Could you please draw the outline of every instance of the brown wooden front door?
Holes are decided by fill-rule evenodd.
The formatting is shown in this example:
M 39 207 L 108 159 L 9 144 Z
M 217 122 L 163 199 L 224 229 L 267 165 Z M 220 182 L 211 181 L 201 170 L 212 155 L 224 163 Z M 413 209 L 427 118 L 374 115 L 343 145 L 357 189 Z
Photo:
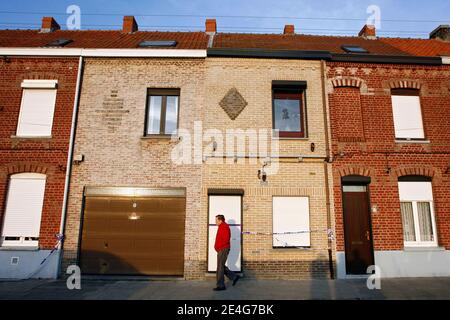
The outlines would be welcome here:
M 352 186 L 343 185 L 343 192 L 344 225 L 345 239 L 346 274 L 366 274 L 367 267 L 374 264 L 370 217 L 369 204 L 369 196 L 367 190 L 367 186 L 363 185 L 356 185 Z

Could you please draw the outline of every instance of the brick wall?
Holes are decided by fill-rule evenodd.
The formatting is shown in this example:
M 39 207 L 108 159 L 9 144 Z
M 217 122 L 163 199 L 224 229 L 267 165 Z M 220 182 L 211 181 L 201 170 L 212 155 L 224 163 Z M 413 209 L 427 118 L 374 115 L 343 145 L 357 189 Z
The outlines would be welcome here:
M 67 222 L 63 270 L 70 264 L 76 262 L 80 232 L 83 191 L 84 186 L 128 186 L 151 187 L 186 187 L 185 262 L 185 277 L 189 279 L 204 276 L 204 269 L 199 267 L 202 263 L 198 243 L 203 240 L 199 237 L 201 174 L 201 167 L 195 164 L 177 165 L 171 161 L 171 151 L 177 143 L 168 139 L 153 139 L 143 138 L 147 92 L 147 88 L 180 88 L 179 127 L 192 130 L 195 120 L 201 120 L 204 103 L 204 59 L 102 59 L 86 59 L 81 97 L 75 146 L 75 154 L 83 154 L 86 160 L 79 165 L 73 165 Z
M 45 173 L 47 177 L 41 226 L 39 246 L 43 249 L 52 248 L 56 242 L 55 234 L 59 232 L 61 214 L 63 199 L 68 150 L 78 67 L 78 58 L 30 58 L 8 57 L 8 60 L 0 60 L 0 117 L 0 216 L 2 220 L 5 207 L 9 175 L 16 173 L 27 172 Z M 22 96 L 21 82 L 25 79 L 58 79 L 58 86 L 52 132 L 52 139 L 26 139 L 13 137 L 16 132 Z
M 246 276 L 262 278 L 282 278 L 293 279 L 329 276 L 326 227 L 327 223 L 324 166 L 323 159 L 312 159 L 299 162 L 295 155 L 305 155 L 325 157 L 325 137 L 320 62 L 267 59 L 207 58 L 206 90 L 207 91 L 204 127 L 208 129 L 217 129 L 224 133 L 226 129 L 272 129 L 272 80 L 307 81 L 306 95 L 308 139 L 288 139 L 280 140 L 280 154 L 285 156 L 294 155 L 293 158 L 280 159 L 278 173 L 267 177 L 267 184 L 263 185 L 257 177 L 257 172 L 261 167 L 261 162 L 252 163 L 253 159 L 240 159 L 235 163 L 220 163 L 223 159 L 208 159 L 203 166 L 202 181 L 202 225 L 200 246 L 205 260 L 207 257 L 207 229 L 208 199 L 207 192 L 208 188 L 239 188 L 244 190 L 243 203 L 243 230 L 267 233 L 272 231 L 272 196 L 307 196 L 310 200 L 310 228 L 322 230 L 311 234 L 311 248 L 272 248 L 272 235 L 243 235 L 242 246 L 243 270 Z M 231 88 L 236 88 L 248 104 L 235 120 L 230 119 L 219 103 Z M 310 151 L 312 141 L 316 147 L 314 152 Z
M 341 182 L 341 176 L 354 174 L 372 177 L 369 187 L 371 205 L 378 206 L 378 213 L 371 213 L 374 246 L 374 250 L 403 250 L 403 235 L 397 182 L 400 175 L 423 175 L 432 177 L 433 193 L 439 246 L 450 249 L 450 175 L 446 172 L 450 164 L 450 122 L 450 90 L 448 81 L 450 74 L 450 66 L 431 67 L 427 66 L 358 64 L 350 63 L 327 63 L 328 93 L 331 125 L 332 151 L 334 155 L 333 168 L 337 243 L 337 251 L 344 251 Z M 420 88 L 420 97 L 425 135 L 429 143 L 395 143 L 390 89 L 398 87 Z

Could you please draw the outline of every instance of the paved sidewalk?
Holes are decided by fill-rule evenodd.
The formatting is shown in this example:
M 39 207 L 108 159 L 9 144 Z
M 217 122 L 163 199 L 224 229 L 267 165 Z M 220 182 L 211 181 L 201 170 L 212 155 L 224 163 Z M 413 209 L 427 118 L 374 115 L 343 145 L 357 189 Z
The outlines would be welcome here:
M 403 278 L 401 279 L 385 279 L 381 281 L 381 290 L 368 290 L 364 279 L 341 280 L 301 280 L 297 281 L 241 279 L 235 287 L 229 286 L 226 291 L 218 292 L 211 291 L 215 281 L 179 281 L 171 280 L 165 281 L 143 280 L 82 280 L 81 290 L 68 290 L 65 281 L 61 280 L 0 281 L 0 299 L 133 299 L 162 299 L 191 300 L 204 299 L 208 300 L 247 299 L 293 299 L 297 300 L 314 299 L 439 299 L 450 300 L 450 278 Z

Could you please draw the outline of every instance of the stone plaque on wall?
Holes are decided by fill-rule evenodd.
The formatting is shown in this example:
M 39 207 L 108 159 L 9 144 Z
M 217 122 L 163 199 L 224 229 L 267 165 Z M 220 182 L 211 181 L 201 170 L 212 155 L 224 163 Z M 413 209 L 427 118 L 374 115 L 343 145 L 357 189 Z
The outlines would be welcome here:
M 246 106 L 248 104 L 236 88 L 231 88 L 219 103 L 222 108 L 232 120 L 235 120 L 238 116 L 243 110 Z

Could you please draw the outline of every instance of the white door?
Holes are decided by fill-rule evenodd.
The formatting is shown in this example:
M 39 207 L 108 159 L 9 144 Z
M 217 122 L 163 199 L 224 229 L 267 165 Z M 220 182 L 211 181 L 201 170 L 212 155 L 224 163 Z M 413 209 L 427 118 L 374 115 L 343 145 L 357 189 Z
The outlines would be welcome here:
M 217 268 L 217 254 L 214 248 L 215 240 L 217 231 L 217 227 L 215 223 L 215 216 L 221 214 L 225 216 L 225 221 L 230 225 L 231 233 L 231 239 L 230 243 L 231 247 L 229 256 L 226 264 L 229 270 L 241 272 L 241 196 L 231 195 L 209 195 L 209 220 L 208 224 L 209 232 L 208 267 L 208 272 L 215 272 Z

